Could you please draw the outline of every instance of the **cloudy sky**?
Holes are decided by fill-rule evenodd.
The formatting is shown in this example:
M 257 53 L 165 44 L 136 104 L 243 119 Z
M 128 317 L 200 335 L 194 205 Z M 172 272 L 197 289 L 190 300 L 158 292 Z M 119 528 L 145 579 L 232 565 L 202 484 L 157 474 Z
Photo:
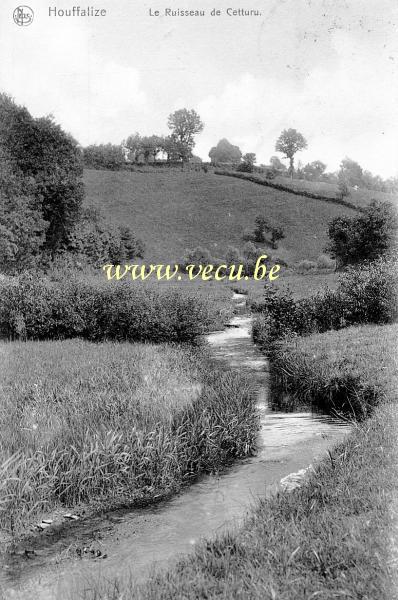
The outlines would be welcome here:
M 142 134 L 167 133 L 167 118 L 170 112 L 183 107 L 194 108 L 205 122 L 205 129 L 198 138 L 195 153 L 206 159 L 210 148 L 223 136 L 246 152 L 257 152 L 258 162 L 267 162 L 274 153 L 275 141 L 283 128 L 295 127 L 308 139 L 308 150 L 299 156 L 303 162 L 319 159 L 327 163 L 329 170 L 335 170 L 345 155 L 355 159 L 364 167 L 385 177 L 398 174 L 398 5 L 396 0 L 260 0 L 193 0 L 169 1 L 100 0 L 91 6 L 107 9 L 107 16 L 100 18 L 58 18 L 48 16 L 49 8 L 68 9 L 79 2 L 70 0 L 24 0 L 35 12 L 34 22 L 29 27 L 17 27 L 11 17 L 18 0 L 0 0 L 0 89 L 9 93 L 36 116 L 52 113 L 58 122 L 82 144 L 109 142 L 118 143 L 136 130 Z M 163 11 L 167 8 L 210 10 L 215 6 L 222 10 L 228 7 L 260 10 L 260 17 L 150 17 L 148 9 Z

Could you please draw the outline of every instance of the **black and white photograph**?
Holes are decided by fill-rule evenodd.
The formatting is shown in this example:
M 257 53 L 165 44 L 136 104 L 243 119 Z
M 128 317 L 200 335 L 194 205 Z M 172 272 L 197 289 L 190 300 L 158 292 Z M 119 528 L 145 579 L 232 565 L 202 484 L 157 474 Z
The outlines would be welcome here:
M 398 4 L 393 0 L 170 0 L 109 0 L 80 4 L 73 0 L 2 0 L 0 11 L 0 600 L 398 600 Z

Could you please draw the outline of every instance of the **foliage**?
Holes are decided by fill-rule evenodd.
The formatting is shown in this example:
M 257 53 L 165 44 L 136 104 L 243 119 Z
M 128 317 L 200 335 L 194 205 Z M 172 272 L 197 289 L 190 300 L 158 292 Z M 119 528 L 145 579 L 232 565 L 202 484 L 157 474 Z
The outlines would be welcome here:
M 186 253 L 181 262 L 181 266 L 185 267 L 189 265 L 216 265 L 216 260 L 208 249 L 198 246 L 191 250 L 187 250 Z
M 0 162 L 0 261 L 2 272 L 12 274 L 35 265 L 40 259 L 45 240 L 46 231 L 48 224 L 43 218 L 40 202 L 36 196 L 36 186 L 33 179 L 14 174 L 8 160 L 5 155 Z
M 288 158 L 290 162 L 290 166 L 289 170 L 291 177 L 293 177 L 294 169 L 294 155 L 298 152 L 302 150 L 307 148 L 307 142 L 302 134 L 295 129 L 291 128 L 287 130 L 283 130 L 278 139 L 275 146 L 275 150 L 284 154 Z
M 116 282 L 86 283 L 70 277 L 60 281 L 53 281 L 30 274 L 26 274 L 17 281 L 5 281 L 0 283 L 0 337 L 8 339 L 30 339 L 37 340 L 60 339 L 79 337 L 93 341 L 114 340 L 161 342 L 196 343 L 199 338 L 215 321 L 216 317 L 210 303 L 196 296 L 186 295 L 173 289 L 158 290 L 134 286 L 128 282 Z
M 304 272 L 309 271 L 316 268 L 317 267 L 317 263 L 313 261 L 305 259 L 305 260 L 300 261 L 297 265 L 297 271 L 300 272 Z
M 326 254 L 322 254 L 318 256 L 316 263 L 317 268 L 320 269 L 332 269 L 334 270 L 336 266 L 336 262 Z
M 8 157 L 13 172 L 17 177 L 32 178 L 35 186 L 34 195 L 36 201 L 35 210 L 40 211 L 42 219 L 47 222 L 44 248 L 53 256 L 59 251 L 65 249 L 68 243 L 70 233 L 79 217 L 83 196 L 81 153 L 75 140 L 61 129 L 51 117 L 47 117 L 34 119 L 24 107 L 16 105 L 12 99 L 4 94 L 0 94 L 0 152 Z
M 242 154 L 238 146 L 232 145 L 227 139 L 223 138 L 218 142 L 217 146 L 213 147 L 209 152 L 209 156 L 212 164 L 216 165 L 219 163 L 239 163 L 241 159 Z
M 242 158 L 243 162 L 250 164 L 253 166 L 256 162 L 256 154 L 254 153 L 246 153 Z
M 398 277 L 397 266 L 394 260 L 381 259 L 356 268 L 352 267 L 340 276 L 339 283 L 335 291 L 325 290 L 311 297 L 295 300 L 289 289 L 279 292 L 274 288 L 266 287 L 264 302 L 253 304 L 253 309 L 262 314 L 253 325 L 253 336 L 255 341 L 265 348 L 270 348 L 269 342 L 287 335 L 307 335 L 317 332 L 324 332 L 331 329 L 340 329 L 348 326 L 369 323 L 384 324 L 395 323 L 398 319 Z
M 374 201 L 357 216 L 351 218 L 344 216 L 334 218 L 329 225 L 329 236 L 330 240 L 327 249 L 337 261 L 340 267 L 350 264 L 356 264 L 368 260 L 373 260 L 387 253 L 392 246 L 396 239 L 398 222 L 396 210 L 390 203 Z
M 270 164 L 275 170 L 280 171 L 287 171 L 287 167 L 282 163 L 279 157 L 275 155 L 270 158 Z
M 199 116 L 195 110 L 180 109 L 169 115 L 168 122 L 168 127 L 172 130 L 171 138 L 175 145 L 177 151 L 180 157 L 183 161 L 187 161 L 192 154 L 192 150 L 195 144 L 194 136 L 202 131 L 204 127 L 204 125 Z
M 326 164 L 321 161 L 317 160 L 307 164 L 303 169 L 303 174 L 305 179 L 314 180 L 319 180 L 323 174 L 326 168 Z
M 347 157 L 343 159 L 340 165 L 340 172 L 341 176 L 348 186 L 355 187 L 355 186 L 362 187 L 363 183 L 363 173 L 362 169 L 358 163 Z
M 279 226 L 274 226 L 270 224 L 268 220 L 265 216 L 260 214 L 256 217 L 255 222 L 255 226 L 253 232 L 253 238 L 256 242 L 261 243 L 267 242 L 267 233 L 270 233 L 271 235 L 270 243 L 272 248 L 277 249 L 279 240 L 285 237 L 284 229 Z
M 252 173 L 254 169 L 254 167 L 252 163 L 247 161 L 243 161 L 236 167 L 236 171 L 241 172 Z
M 72 253 L 82 257 L 82 259 L 97 267 L 101 267 L 106 262 L 120 263 L 123 261 L 129 261 L 137 257 L 143 258 L 144 251 L 144 247 L 142 242 L 136 238 L 130 228 L 126 226 L 118 226 L 109 222 L 99 210 L 94 207 L 86 207 L 82 212 L 80 220 L 72 231 L 69 249 Z
M 121 145 L 115 145 L 108 143 L 110 144 L 91 145 L 83 149 L 83 158 L 85 167 L 89 168 L 117 170 L 123 168 L 125 165 L 125 156 Z

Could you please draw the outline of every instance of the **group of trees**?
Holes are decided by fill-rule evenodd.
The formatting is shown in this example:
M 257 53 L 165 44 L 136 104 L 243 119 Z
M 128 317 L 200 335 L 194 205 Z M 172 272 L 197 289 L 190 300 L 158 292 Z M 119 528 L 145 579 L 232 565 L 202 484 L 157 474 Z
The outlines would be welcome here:
M 83 211 L 84 190 L 82 180 L 83 167 L 81 151 L 76 141 L 56 124 L 51 116 L 40 118 L 33 118 L 26 108 L 18 105 L 7 94 L 0 94 L 0 263 L 3 271 L 11 273 L 37 265 L 47 264 L 63 253 L 77 254 L 89 244 L 93 231 L 84 236 L 80 228 Z M 97 234 L 103 233 L 106 223 Z
M 163 153 L 167 162 L 179 162 L 183 164 L 193 157 L 193 149 L 195 145 L 195 136 L 203 130 L 204 125 L 199 116 L 194 109 L 189 110 L 184 108 L 176 111 L 169 115 L 167 124 L 171 132 L 168 136 L 156 135 L 142 136 L 137 132 L 131 135 L 119 145 L 108 144 L 104 145 L 91 145 L 83 150 L 84 162 L 86 166 L 94 168 L 121 169 L 127 162 L 136 163 L 148 163 L 156 160 L 159 153 Z
M 271 157 L 269 166 L 274 175 L 287 173 L 290 177 L 312 181 L 322 181 L 338 185 L 341 197 L 348 195 L 351 187 L 392 193 L 398 191 L 398 178 L 391 178 L 384 181 L 380 176 L 374 175 L 369 171 L 365 170 L 355 161 L 347 157 L 342 160 L 339 171 L 332 173 L 326 173 L 326 164 L 319 160 L 312 161 L 304 166 L 299 163 L 296 169 L 294 163 L 296 154 L 308 147 L 307 141 L 302 134 L 295 129 L 291 128 L 282 131 L 275 145 L 275 150 L 281 153 L 289 162 L 288 168 L 277 155 Z M 250 153 L 243 156 L 239 147 L 230 143 L 227 139 L 223 138 L 209 151 L 209 156 L 213 165 L 226 163 L 234 165 L 237 170 L 252 172 L 256 161 L 255 154 Z

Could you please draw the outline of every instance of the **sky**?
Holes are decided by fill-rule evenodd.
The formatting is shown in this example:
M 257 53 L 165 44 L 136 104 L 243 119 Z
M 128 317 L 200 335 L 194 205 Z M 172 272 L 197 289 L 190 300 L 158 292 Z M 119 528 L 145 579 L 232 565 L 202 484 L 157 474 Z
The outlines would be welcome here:
M 297 156 L 304 163 L 321 159 L 330 171 L 336 170 L 346 155 L 359 162 L 363 168 L 385 177 L 398 176 L 398 3 L 394 0 L 222 0 L 141 1 L 127 0 L 86 0 L 80 6 L 107 10 L 106 17 L 49 17 L 49 8 L 63 10 L 78 6 L 78 0 L 25 0 L 35 13 L 31 26 L 18 27 L 11 18 L 18 0 L 0 0 L 0 90 L 10 93 L 17 103 L 25 105 L 35 117 L 50 114 L 83 145 L 95 143 L 119 143 L 135 130 L 144 135 L 169 133 L 167 119 L 170 113 L 181 108 L 196 109 L 206 126 L 198 137 L 194 153 L 207 160 L 209 149 L 224 137 L 245 152 L 256 152 L 258 163 L 268 163 L 275 150 L 275 142 L 283 128 L 297 128 L 308 140 L 308 149 Z M 162 14 L 167 9 L 206 10 L 206 17 L 173 17 Z M 227 16 L 226 8 L 259 10 L 260 16 Z M 222 12 L 221 16 L 209 15 L 215 6 Z M 160 17 L 150 16 L 150 12 L 160 11 Z

